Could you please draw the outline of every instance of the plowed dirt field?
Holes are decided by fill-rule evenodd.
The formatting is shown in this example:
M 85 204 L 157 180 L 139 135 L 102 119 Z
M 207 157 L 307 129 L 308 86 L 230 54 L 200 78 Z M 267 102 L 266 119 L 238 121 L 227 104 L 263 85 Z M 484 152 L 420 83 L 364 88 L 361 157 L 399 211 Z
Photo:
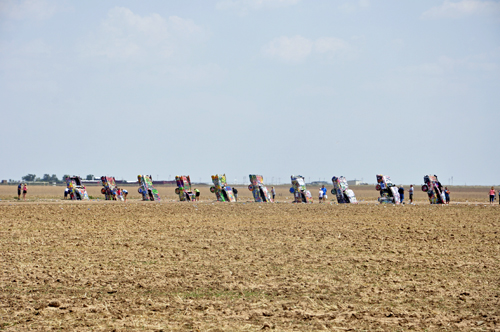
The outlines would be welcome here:
M 364 330 L 402 331 L 406 330 L 447 331 L 500 330 L 500 206 L 487 204 L 434 206 L 422 203 L 415 206 L 314 204 L 215 203 L 208 199 L 200 203 L 108 202 L 103 201 L 77 202 L 43 199 L 20 202 L 9 200 L 0 202 L 0 331 L 57 330 L 98 331 L 102 330 L 187 331 L 253 331 L 268 329 L 277 331 Z

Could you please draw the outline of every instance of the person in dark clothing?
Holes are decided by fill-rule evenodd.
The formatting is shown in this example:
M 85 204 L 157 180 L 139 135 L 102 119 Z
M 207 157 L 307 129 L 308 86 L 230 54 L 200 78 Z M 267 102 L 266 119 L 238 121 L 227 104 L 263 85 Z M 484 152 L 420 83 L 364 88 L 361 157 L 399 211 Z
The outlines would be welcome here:
M 400 203 L 403 204 L 404 204 L 404 189 L 402 185 L 401 184 L 398 190 L 398 192 L 400 196 Z
M 237 189 L 233 187 L 233 192 L 236 202 L 238 201 L 238 191 Z

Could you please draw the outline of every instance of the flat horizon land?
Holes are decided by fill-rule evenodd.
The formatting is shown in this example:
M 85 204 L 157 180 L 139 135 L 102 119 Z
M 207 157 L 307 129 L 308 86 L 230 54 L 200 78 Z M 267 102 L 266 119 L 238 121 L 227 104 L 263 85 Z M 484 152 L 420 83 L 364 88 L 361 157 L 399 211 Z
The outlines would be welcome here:
M 128 186 L 130 202 L 103 201 L 99 186 L 87 188 L 93 199 L 87 202 L 62 200 L 64 187 L 29 186 L 27 202 L 17 202 L 17 187 L 0 185 L 0 331 L 32 330 L 123 331 L 127 330 L 164 331 L 245 331 L 272 330 L 279 331 L 358 330 L 402 331 L 409 330 L 446 331 L 500 330 L 500 204 L 487 205 L 489 187 L 451 187 L 451 206 L 430 205 L 420 187 L 416 188 L 416 205 L 376 205 L 377 193 L 372 185 L 352 187 L 361 203 L 337 205 L 330 194 L 327 204 L 317 204 L 317 187 L 309 188 L 315 199 L 314 204 L 291 204 L 287 186 L 278 186 L 277 204 L 253 203 L 248 188 L 238 186 L 241 203 L 218 203 L 207 187 L 201 187 L 202 202 L 178 202 L 173 187 L 158 187 L 162 199 L 161 203 L 140 201 L 136 186 Z
M 487 186 L 447 186 L 451 192 L 451 204 L 461 203 L 470 204 L 489 204 L 489 191 L 491 187 Z M 50 186 L 30 185 L 28 188 L 27 200 L 31 202 L 36 201 L 56 202 L 63 199 L 65 185 Z M 378 204 L 377 200 L 379 193 L 375 189 L 375 185 L 359 185 L 350 187 L 355 193 L 360 204 Z M 17 201 L 17 185 L 0 185 L 0 204 L 4 203 Z M 179 198 L 174 191 L 176 187 L 168 185 L 158 185 L 154 187 L 158 190 L 162 202 L 178 202 Z M 277 194 L 276 201 L 281 203 L 292 202 L 293 197 L 289 190 L 292 185 L 275 185 Z M 215 194 L 210 192 L 210 185 L 198 185 L 197 187 L 201 193 L 200 200 L 203 202 L 214 202 L 216 199 Z M 235 185 L 238 190 L 239 202 L 253 202 L 252 192 L 248 190 L 246 185 Z M 104 195 L 100 194 L 102 186 L 98 185 L 87 185 L 87 191 L 92 201 L 104 200 Z M 423 204 L 428 206 L 429 202 L 426 193 L 421 191 L 421 185 L 415 185 L 414 203 L 418 205 Z M 138 193 L 139 186 L 136 184 L 119 186 L 129 191 L 128 199 L 140 201 L 142 196 Z M 314 204 L 318 204 L 318 193 L 320 186 L 306 186 L 313 196 Z M 334 187 L 331 185 L 327 185 L 328 197 L 327 203 L 336 204 L 336 198 L 329 191 Z M 405 202 L 408 203 L 408 193 L 409 185 L 405 187 Z M 272 185 L 267 185 L 268 190 L 271 190 Z M 495 187 L 497 192 L 499 188 Z M 498 204 L 498 200 L 494 201 Z

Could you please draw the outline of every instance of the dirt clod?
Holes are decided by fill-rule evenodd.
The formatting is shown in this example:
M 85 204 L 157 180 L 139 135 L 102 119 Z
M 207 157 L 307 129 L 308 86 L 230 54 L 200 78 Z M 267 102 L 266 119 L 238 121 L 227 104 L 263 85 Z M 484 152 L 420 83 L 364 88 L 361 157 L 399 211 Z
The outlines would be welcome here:
M 50 301 L 48 304 L 49 307 L 55 307 L 57 308 L 61 306 L 61 302 L 57 300 L 52 300 L 54 301 Z

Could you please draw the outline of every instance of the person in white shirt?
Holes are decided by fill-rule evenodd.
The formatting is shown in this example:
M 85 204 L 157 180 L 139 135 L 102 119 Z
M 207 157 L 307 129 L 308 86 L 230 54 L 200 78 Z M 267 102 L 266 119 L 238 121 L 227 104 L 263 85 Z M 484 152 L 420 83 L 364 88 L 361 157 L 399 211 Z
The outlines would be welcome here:
M 413 185 L 410 185 L 410 187 L 408 191 L 409 195 L 410 204 L 413 204 L 413 199 L 414 189 Z

